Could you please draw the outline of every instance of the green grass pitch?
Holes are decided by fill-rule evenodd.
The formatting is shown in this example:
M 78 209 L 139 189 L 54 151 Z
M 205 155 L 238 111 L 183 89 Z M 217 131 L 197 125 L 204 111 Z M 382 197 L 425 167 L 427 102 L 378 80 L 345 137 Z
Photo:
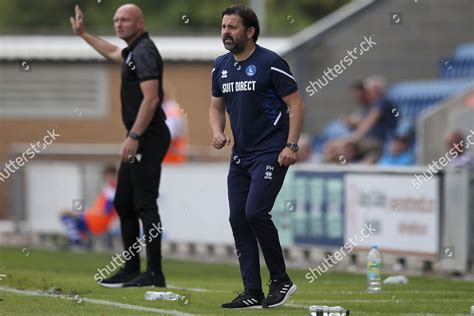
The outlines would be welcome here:
M 112 256 L 106 254 L 55 252 L 29 249 L 27 253 L 22 252 L 22 248 L 0 248 L 0 315 L 160 315 L 164 314 L 237 315 L 309 315 L 307 305 L 339 305 L 351 310 L 352 315 L 469 315 L 470 306 L 474 304 L 474 283 L 427 277 L 409 277 L 409 285 L 384 285 L 382 293 L 370 294 L 365 291 L 366 284 L 364 275 L 344 273 L 327 273 L 311 284 L 304 278 L 307 271 L 290 269 L 289 274 L 299 289 L 284 307 L 263 310 L 223 310 L 218 306 L 236 296 L 234 292 L 242 289 L 238 265 L 208 264 L 170 260 L 165 260 L 164 267 L 167 283 L 171 286 L 168 290 L 185 295 L 188 300 L 178 302 L 156 301 L 144 301 L 144 294 L 146 290 L 163 291 L 155 288 L 109 289 L 98 286 L 93 278 L 98 268 L 109 264 Z M 60 295 L 44 295 L 50 288 L 61 288 Z M 268 274 L 262 268 L 262 277 L 268 280 Z

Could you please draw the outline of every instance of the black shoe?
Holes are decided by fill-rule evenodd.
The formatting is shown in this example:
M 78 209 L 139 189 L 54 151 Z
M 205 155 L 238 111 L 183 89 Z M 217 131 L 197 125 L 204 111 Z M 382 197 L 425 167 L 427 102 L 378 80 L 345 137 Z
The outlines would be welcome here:
M 231 302 L 227 303 L 221 305 L 222 308 L 230 309 L 234 308 L 235 309 L 242 309 L 246 308 L 253 309 L 262 308 L 262 306 L 261 302 L 263 301 L 264 297 L 263 292 L 259 295 L 254 294 L 250 294 L 248 290 L 244 292 L 239 292 L 237 297 L 233 300 Z
M 268 284 L 269 286 L 269 294 L 262 303 L 263 308 L 270 308 L 279 306 L 285 303 L 292 294 L 297 290 L 297 285 L 296 287 L 290 279 L 281 281 L 277 280 L 270 280 Z
M 152 271 L 147 271 L 142 273 L 134 279 L 124 284 L 123 287 L 143 287 L 147 286 L 154 287 L 166 287 L 166 284 L 165 279 L 163 273 L 160 272 L 160 273 Z
M 98 284 L 105 287 L 114 288 L 119 288 L 123 287 L 124 283 L 128 282 L 136 278 L 141 273 L 137 272 L 133 273 L 127 272 L 122 268 L 120 268 L 120 270 L 114 275 L 108 278 L 103 280 L 100 282 L 98 282 Z

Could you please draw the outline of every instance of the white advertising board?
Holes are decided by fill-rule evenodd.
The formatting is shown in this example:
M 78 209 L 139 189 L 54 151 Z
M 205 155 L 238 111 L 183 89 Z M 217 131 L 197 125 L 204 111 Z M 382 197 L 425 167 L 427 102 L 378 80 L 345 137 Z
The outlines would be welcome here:
M 346 205 L 345 240 L 353 236 L 360 235 L 365 225 L 371 225 L 375 231 L 368 237 L 354 242 L 357 244 L 356 248 L 368 248 L 375 243 L 380 249 L 397 253 L 427 255 L 437 255 L 439 250 L 440 230 L 440 218 L 439 179 L 434 177 L 417 190 L 412 184 L 413 174 L 401 175 L 374 174 L 370 175 L 356 174 L 348 174 L 345 179 Z M 367 228 L 363 233 L 367 235 Z

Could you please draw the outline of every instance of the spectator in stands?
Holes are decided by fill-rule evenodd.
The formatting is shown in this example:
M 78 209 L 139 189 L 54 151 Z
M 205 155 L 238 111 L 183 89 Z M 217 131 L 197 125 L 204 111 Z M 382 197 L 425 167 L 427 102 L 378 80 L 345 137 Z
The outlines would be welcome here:
M 356 103 L 359 108 L 351 113 L 340 118 L 332 121 L 328 123 L 324 130 L 321 137 L 325 140 L 329 140 L 337 138 L 346 137 L 350 135 L 358 126 L 364 117 L 368 115 L 370 108 L 370 104 L 367 93 L 362 80 L 357 80 L 352 84 L 351 91 L 352 96 Z
M 109 166 L 104 169 L 103 174 L 103 178 L 104 184 L 93 206 L 83 212 L 68 210 L 63 211 L 61 215 L 61 220 L 65 227 L 70 246 L 87 246 L 89 243 L 89 235 L 102 235 L 109 230 L 113 221 L 117 218 L 117 214 L 113 204 L 116 190 L 116 177 L 117 171 L 115 167 Z
M 378 162 L 378 165 L 385 166 L 403 166 L 412 165 L 416 162 L 413 154 L 410 150 L 410 141 L 408 137 L 400 136 L 396 135 L 392 140 L 390 146 L 389 152 L 385 153 Z
M 474 168 L 474 162 L 471 158 L 466 150 L 468 146 L 465 145 L 465 140 L 463 133 L 457 130 L 455 130 L 448 133 L 446 137 L 446 144 L 447 150 L 449 154 L 453 159 L 451 159 L 448 166 L 456 168 Z
M 382 143 L 392 134 L 396 126 L 396 107 L 392 105 L 386 97 L 386 82 L 384 78 L 380 76 L 371 76 L 364 80 L 364 85 L 366 89 L 368 100 L 372 105 L 368 114 L 358 125 L 351 138 L 354 140 L 371 139 L 376 140 Z
M 162 107 L 166 115 L 166 120 L 165 122 L 170 131 L 171 137 L 171 141 L 170 146 L 164 159 L 164 163 L 182 163 L 187 161 L 187 151 L 188 147 L 187 134 L 187 122 L 183 108 L 179 105 L 177 101 L 169 96 L 169 92 L 165 90 Z
M 348 115 L 342 117 L 342 121 L 346 124 L 351 131 L 356 130 L 359 125 L 363 120 L 370 112 L 371 104 L 369 99 L 368 92 L 362 80 L 357 80 L 359 81 L 354 82 L 351 88 L 352 97 L 356 102 L 359 107 L 359 109 L 355 111 Z
M 331 146 L 325 146 L 323 155 L 325 162 L 330 163 L 340 164 L 342 165 L 350 163 L 369 163 L 363 159 L 358 143 L 344 140 L 334 140 Z
M 337 157 L 343 154 L 343 148 L 347 147 L 347 143 L 355 144 L 362 156 L 361 162 L 368 163 L 375 163 L 382 154 L 384 143 L 394 132 L 396 125 L 396 107 L 392 105 L 386 97 L 386 86 L 385 79 L 380 76 L 371 76 L 364 80 L 364 87 L 366 91 L 367 100 L 370 104 L 368 114 L 359 121 L 353 133 L 348 137 L 343 139 L 329 142 L 326 146 L 331 148 L 325 150 L 329 152 L 335 152 Z

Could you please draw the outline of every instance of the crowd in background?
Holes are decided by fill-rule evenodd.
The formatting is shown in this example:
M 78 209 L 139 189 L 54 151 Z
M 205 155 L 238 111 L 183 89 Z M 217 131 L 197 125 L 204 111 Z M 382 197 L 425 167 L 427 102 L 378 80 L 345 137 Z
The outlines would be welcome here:
M 351 87 L 351 94 L 356 108 L 351 112 L 331 121 L 326 125 L 321 134 L 314 137 L 307 134 L 302 135 L 300 142 L 300 150 L 299 161 L 313 163 L 343 164 L 352 163 L 371 165 L 392 166 L 407 166 L 416 164 L 416 147 L 415 130 L 397 129 L 397 124 L 400 114 L 396 106 L 387 97 L 387 85 L 384 77 L 376 75 L 354 82 Z M 457 159 L 457 166 L 470 165 L 468 155 L 463 155 L 464 151 L 456 149 L 454 145 L 459 143 L 464 137 L 460 131 L 447 131 L 445 139 L 446 150 L 456 150 L 463 162 Z

